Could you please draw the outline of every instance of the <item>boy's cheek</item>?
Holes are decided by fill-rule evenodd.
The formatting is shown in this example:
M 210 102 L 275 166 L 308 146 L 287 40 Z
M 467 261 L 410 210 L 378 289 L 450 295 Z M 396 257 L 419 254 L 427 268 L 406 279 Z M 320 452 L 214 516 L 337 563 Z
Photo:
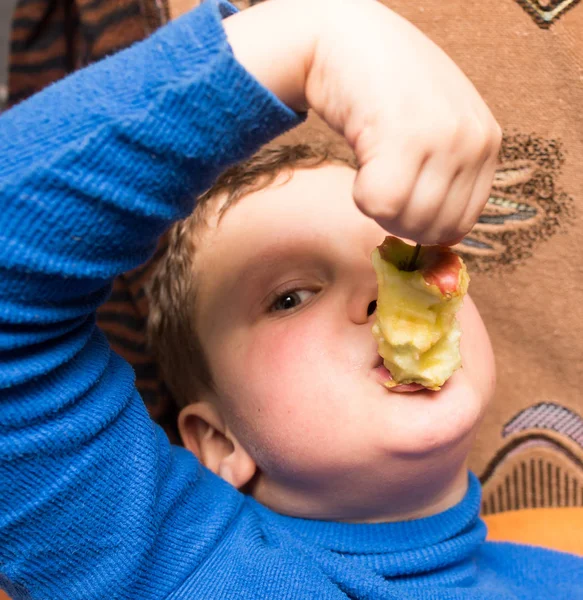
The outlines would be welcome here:
M 305 369 L 311 366 L 315 368 L 325 355 L 325 348 L 329 337 L 321 321 L 317 319 L 303 319 L 290 317 L 270 328 L 265 328 L 253 341 L 249 351 L 255 356 L 251 360 L 257 360 L 260 365 L 269 365 L 272 371 L 266 374 L 272 380 L 291 377 L 295 379 L 300 368 Z
M 480 393 L 486 405 L 494 394 L 496 374 L 494 355 L 490 340 L 485 326 L 472 299 L 467 297 L 459 314 L 462 333 L 460 348 L 462 355 L 463 368 L 473 385 Z
M 247 413 L 238 415 L 246 421 L 253 420 L 257 426 L 273 430 L 274 421 L 278 422 L 278 436 L 283 436 L 288 428 L 292 436 L 297 437 L 298 431 L 294 428 L 300 420 L 305 428 L 315 418 L 319 407 L 314 399 L 323 396 L 320 391 L 323 382 L 330 383 L 330 367 L 326 365 L 325 332 L 315 324 L 291 323 L 292 319 L 287 323 L 278 323 L 276 327 L 267 327 L 248 340 L 245 352 L 236 363 L 237 374 L 230 386 L 236 411 Z

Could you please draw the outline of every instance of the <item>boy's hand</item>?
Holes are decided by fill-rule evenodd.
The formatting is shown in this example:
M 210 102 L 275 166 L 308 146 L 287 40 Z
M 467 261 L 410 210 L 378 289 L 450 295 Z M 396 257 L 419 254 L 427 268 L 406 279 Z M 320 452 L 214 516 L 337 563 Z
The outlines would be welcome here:
M 442 51 L 408 22 L 374 0 L 273 0 L 226 19 L 225 29 L 236 56 L 243 66 L 296 111 L 310 106 L 334 129 L 344 135 L 355 151 L 360 165 L 354 188 L 354 197 L 359 208 L 393 234 L 427 244 L 455 242 L 468 232 L 476 221 L 488 198 L 501 138 L 501 131 L 488 108 L 471 83 Z

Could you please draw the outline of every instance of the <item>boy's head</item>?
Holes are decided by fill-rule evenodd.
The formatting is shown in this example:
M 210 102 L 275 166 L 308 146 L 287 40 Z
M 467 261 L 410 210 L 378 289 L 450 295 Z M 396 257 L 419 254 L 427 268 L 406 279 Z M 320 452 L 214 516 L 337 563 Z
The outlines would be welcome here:
M 372 333 L 377 287 L 370 256 L 387 232 L 357 209 L 351 196 L 356 164 L 343 148 L 320 142 L 262 150 L 248 162 L 230 169 L 201 199 L 193 215 L 171 229 L 169 247 L 151 286 L 150 340 L 160 360 L 166 381 L 183 408 L 178 425 L 184 442 L 211 470 L 278 512 L 312 518 L 365 521 L 411 517 L 450 504 L 463 494 L 466 482 L 465 461 L 475 430 L 493 390 L 494 368 L 490 345 L 482 321 L 469 297 L 459 315 L 463 330 L 462 345 L 463 369 L 456 372 L 440 392 L 393 393 L 382 385 L 381 362 Z

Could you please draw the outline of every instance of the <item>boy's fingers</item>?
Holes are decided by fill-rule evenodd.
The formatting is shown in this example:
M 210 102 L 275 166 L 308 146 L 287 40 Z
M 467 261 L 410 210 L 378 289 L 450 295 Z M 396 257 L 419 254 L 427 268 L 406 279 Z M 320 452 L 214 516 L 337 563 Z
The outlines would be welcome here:
M 474 184 L 469 204 L 460 219 L 458 229 L 460 235 L 464 236 L 469 233 L 478 220 L 486 205 L 490 196 L 492 184 L 495 176 L 498 157 L 499 144 L 494 144 L 491 154 L 485 162 Z
M 477 221 L 485 206 L 489 198 L 492 185 L 495 176 L 502 139 L 502 130 L 492 115 L 490 115 L 489 142 L 478 176 L 475 181 L 471 196 L 470 201 L 466 210 L 460 221 L 460 229 L 465 235 L 469 232 Z
M 460 235 L 459 224 L 471 201 L 476 173 L 468 168 L 455 175 L 451 173 L 451 165 L 446 165 L 441 158 L 432 158 L 423 163 L 420 158 L 413 166 L 404 164 L 403 160 L 387 159 L 385 154 L 382 159 L 375 159 L 360 168 L 355 181 L 353 192 L 355 203 L 362 212 L 376 221 L 384 228 L 392 234 L 414 240 L 423 244 L 439 244 Z
M 460 235 L 460 222 L 470 204 L 475 182 L 480 171 L 477 165 L 470 165 L 464 168 L 456 165 L 448 154 L 442 152 L 434 154 L 425 160 L 421 166 L 412 191 L 409 197 L 402 200 L 401 209 L 396 213 L 392 213 L 392 219 L 388 219 L 387 203 L 391 200 L 387 194 L 379 194 L 384 200 L 384 211 L 378 210 L 373 217 L 393 234 L 408 238 L 423 244 L 442 244 L 451 239 Z M 403 167 L 395 177 L 402 177 L 405 170 Z
M 435 225 L 437 237 L 438 238 L 435 243 L 446 244 L 451 240 L 461 238 L 466 232 L 463 231 L 462 221 L 472 201 L 472 195 L 476 181 L 479 176 L 479 171 L 477 168 L 471 169 L 467 168 L 465 169 L 459 168 L 454 177 L 437 216 Z
M 399 188 L 400 192 L 393 197 L 399 199 L 399 210 L 391 210 L 389 203 L 392 197 L 382 193 L 382 187 L 377 189 L 376 193 L 382 205 L 367 213 L 391 233 L 425 244 L 451 244 L 452 240 L 458 242 L 470 231 L 479 217 L 488 199 L 495 171 L 500 142 L 500 131 L 492 117 L 488 125 L 490 133 L 477 144 L 474 139 L 455 164 L 450 153 L 437 151 L 412 171 L 408 171 L 402 160 L 396 158 L 391 164 L 399 167 L 392 177 L 398 181 L 417 170 L 417 175 L 410 196 L 406 198 L 406 191 L 411 184 Z M 391 177 L 388 169 L 383 168 L 377 180 L 377 185 L 383 185 L 383 177 Z M 375 161 L 376 168 L 383 162 Z
M 476 187 L 483 176 L 484 171 L 488 171 L 490 167 L 490 161 L 495 143 L 495 131 L 496 125 L 492 115 L 488 112 L 474 118 L 467 122 L 467 129 L 465 137 L 454 150 L 457 157 L 457 169 L 447 194 L 440 209 L 436 226 L 436 232 L 439 236 L 438 243 L 443 243 L 449 240 L 462 238 L 473 227 L 474 221 L 465 220 L 478 217 L 487 199 L 476 194 Z
M 461 239 L 471 229 L 487 201 L 489 188 L 493 177 L 499 142 L 496 123 L 491 116 L 471 122 L 465 135 L 460 135 L 460 127 L 456 127 L 448 134 L 443 130 L 438 143 L 422 137 L 423 143 L 410 132 L 408 136 L 388 134 L 380 145 L 377 141 L 367 144 L 369 152 L 357 176 L 354 189 L 355 202 L 362 212 L 375 220 L 390 233 L 426 244 L 442 244 Z M 379 127 L 374 129 L 377 136 L 383 128 Z M 416 138 L 417 146 L 412 145 L 411 140 Z
M 443 160 L 439 157 L 432 157 L 424 164 L 406 208 L 399 217 L 399 227 L 405 232 L 407 237 L 423 244 L 435 244 L 441 241 L 444 218 L 440 218 L 444 204 L 444 200 L 448 195 L 452 183 L 451 166 L 445 165 Z
M 357 206 L 364 214 L 378 222 L 384 228 L 396 235 L 404 234 L 394 227 L 410 199 L 421 165 L 421 158 L 417 155 L 409 156 L 404 159 L 391 152 L 378 152 L 372 159 L 361 166 L 357 173 L 353 188 L 353 197 Z

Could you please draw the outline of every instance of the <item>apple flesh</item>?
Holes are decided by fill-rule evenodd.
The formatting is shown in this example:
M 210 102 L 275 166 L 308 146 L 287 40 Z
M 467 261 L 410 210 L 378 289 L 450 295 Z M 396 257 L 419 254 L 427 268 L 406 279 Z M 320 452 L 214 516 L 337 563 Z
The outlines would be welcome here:
M 425 246 L 421 248 L 413 271 L 408 270 L 415 247 L 389 235 L 380 246 L 373 251 L 372 262 L 377 276 L 378 290 L 376 320 L 373 326 L 373 334 L 378 344 L 378 350 L 393 379 L 385 384 L 389 388 L 402 384 L 416 383 L 432 390 L 438 390 L 461 365 L 461 356 L 459 347 L 461 331 L 455 315 L 461 306 L 469 284 L 469 277 L 463 260 L 449 248 L 438 246 Z

